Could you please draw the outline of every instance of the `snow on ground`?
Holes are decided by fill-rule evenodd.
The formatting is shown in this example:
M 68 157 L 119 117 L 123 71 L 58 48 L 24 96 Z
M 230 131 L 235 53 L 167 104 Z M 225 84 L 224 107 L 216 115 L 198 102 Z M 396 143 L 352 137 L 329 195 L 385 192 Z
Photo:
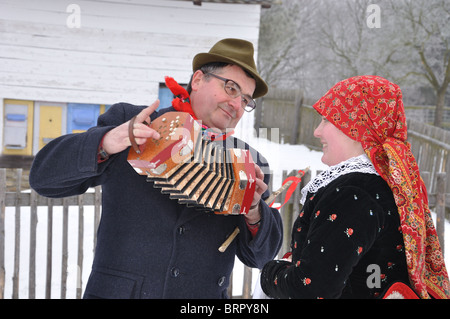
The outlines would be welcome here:
M 266 157 L 273 173 L 273 188 L 277 189 L 281 184 L 281 174 L 284 169 L 288 171 L 303 169 L 309 166 L 314 178 L 316 170 L 323 170 L 327 168 L 321 161 L 322 152 L 310 150 L 302 145 L 279 144 L 265 139 L 251 138 L 248 142 Z M 39 207 L 38 212 L 37 239 L 36 288 L 36 298 L 45 298 L 47 240 L 47 207 Z M 69 236 L 68 240 L 69 250 L 68 261 L 67 298 L 75 298 L 79 280 L 79 270 L 77 266 L 78 226 L 78 207 L 69 207 Z M 52 298 L 60 298 L 62 234 L 62 207 L 54 207 L 53 222 L 52 294 Z M 21 245 L 19 298 L 28 298 L 29 238 L 29 221 L 30 209 L 24 207 L 21 211 Z M 7 207 L 5 217 L 5 238 L 6 242 L 5 255 L 6 268 L 5 289 L 5 298 L 12 298 L 12 281 L 14 262 L 14 245 L 15 213 L 13 207 Z M 93 208 L 86 206 L 84 210 L 84 253 L 81 285 L 84 289 L 89 275 L 92 262 L 94 230 Z M 237 258 L 233 278 L 233 295 L 242 295 L 243 266 Z M 447 221 L 446 226 L 446 264 L 450 266 L 450 231 Z M 254 269 L 252 287 L 254 286 L 259 270 Z

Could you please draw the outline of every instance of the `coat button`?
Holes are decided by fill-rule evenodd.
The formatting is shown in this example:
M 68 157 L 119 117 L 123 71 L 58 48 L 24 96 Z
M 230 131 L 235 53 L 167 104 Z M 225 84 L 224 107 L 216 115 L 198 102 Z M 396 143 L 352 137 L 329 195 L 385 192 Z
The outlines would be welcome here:
M 226 280 L 226 278 L 227 277 L 224 276 L 220 277 L 217 283 L 219 287 L 223 286 Z
M 177 230 L 178 234 L 180 235 L 184 234 L 185 230 L 185 227 L 184 226 L 180 226 Z
M 180 272 L 178 268 L 175 267 L 171 269 L 171 273 L 172 277 L 178 277 L 178 276 Z

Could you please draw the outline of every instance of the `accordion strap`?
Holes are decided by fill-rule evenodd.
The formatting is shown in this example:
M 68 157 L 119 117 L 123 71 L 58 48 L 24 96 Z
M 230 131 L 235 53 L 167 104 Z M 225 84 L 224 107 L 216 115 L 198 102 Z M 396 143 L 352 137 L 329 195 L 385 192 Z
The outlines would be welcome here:
M 136 119 L 137 116 L 135 116 L 130 119 L 128 127 L 129 138 L 131 143 L 131 145 L 137 154 L 140 154 L 141 152 L 140 148 L 135 139 L 135 137 L 133 131 L 134 127 L 134 123 Z M 150 124 L 145 121 L 142 123 L 148 126 Z

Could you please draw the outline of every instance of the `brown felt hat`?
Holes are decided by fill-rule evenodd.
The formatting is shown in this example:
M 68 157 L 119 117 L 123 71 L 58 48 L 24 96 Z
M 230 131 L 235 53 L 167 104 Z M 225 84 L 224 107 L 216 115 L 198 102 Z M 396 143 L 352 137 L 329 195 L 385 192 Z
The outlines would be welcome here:
M 252 75 L 256 82 L 255 90 L 253 94 L 253 98 L 257 98 L 265 95 L 268 91 L 268 87 L 264 80 L 262 79 L 257 71 L 254 59 L 254 48 L 252 43 L 244 40 L 229 38 L 228 39 L 224 39 L 218 42 L 212 47 L 208 53 L 200 53 L 195 56 L 193 60 L 193 70 L 194 72 L 201 68 L 203 65 L 214 62 L 224 62 L 240 66 L 243 69 Z

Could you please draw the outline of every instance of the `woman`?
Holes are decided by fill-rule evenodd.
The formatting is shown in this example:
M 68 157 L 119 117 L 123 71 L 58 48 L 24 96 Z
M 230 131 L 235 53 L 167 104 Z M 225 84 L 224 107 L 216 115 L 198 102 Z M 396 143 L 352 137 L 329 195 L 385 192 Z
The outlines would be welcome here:
M 267 295 L 274 298 L 381 298 L 395 295 L 410 298 L 446 298 L 450 297 L 448 277 L 441 250 L 428 207 L 426 190 L 420 176 L 417 164 L 406 141 L 407 130 L 401 91 L 397 85 L 377 76 L 356 76 L 337 83 L 313 106 L 322 117 L 322 121 L 313 134 L 323 143 L 323 162 L 331 167 L 311 181 L 303 190 L 302 209 L 293 227 L 291 247 L 292 255 L 289 260 L 272 261 L 265 265 L 261 274 L 261 287 Z

